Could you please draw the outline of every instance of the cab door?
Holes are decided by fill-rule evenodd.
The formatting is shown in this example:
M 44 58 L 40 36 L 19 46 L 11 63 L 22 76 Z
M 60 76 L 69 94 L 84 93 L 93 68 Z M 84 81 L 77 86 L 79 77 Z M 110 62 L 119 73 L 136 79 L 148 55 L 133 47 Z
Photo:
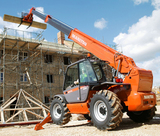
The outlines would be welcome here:
M 90 89 L 89 83 L 97 82 L 97 79 L 94 72 L 90 62 L 88 61 L 90 60 L 83 60 L 85 61 L 80 61 L 80 62 L 69 67 L 68 68 L 65 77 L 64 90 L 63 92 L 68 103 L 71 103 L 82 102 L 86 101 L 89 93 L 89 89 Z
M 84 61 L 79 63 L 79 78 L 80 90 L 80 94 L 81 102 L 87 101 L 85 100 L 87 99 L 90 88 L 89 83 L 92 83 L 97 81 L 97 79 L 94 72 L 90 62 L 88 61 L 90 60 L 86 60 Z
M 64 90 L 63 92 L 68 103 L 79 102 L 80 100 L 79 84 L 74 84 L 76 83 L 74 82 L 79 80 L 78 73 L 78 64 L 74 64 L 76 65 L 73 65 L 69 67 L 68 67 L 65 77 Z

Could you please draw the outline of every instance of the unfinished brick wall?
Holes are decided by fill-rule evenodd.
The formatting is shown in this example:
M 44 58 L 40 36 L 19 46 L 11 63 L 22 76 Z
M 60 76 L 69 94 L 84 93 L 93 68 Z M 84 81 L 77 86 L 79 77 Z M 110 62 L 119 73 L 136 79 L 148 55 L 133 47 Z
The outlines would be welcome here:
M 20 50 L 16 50 L 12 51 L 9 49 L 5 49 L 5 55 L 7 55 L 3 58 L 1 58 L 1 66 L 5 66 L 5 68 L 0 71 L 4 72 L 4 83 L 1 83 L 0 95 L 3 96 L 3 85 L 5 85 L 4 90 L 5 101 L 11 97 L 14 93 L 20 89 L 23 89 L 35 97 L 44 102 L 45 102 L 45 97 L 49 97 L 51 99 L 55 94 L 59 94 L 62 93 L 62 89 L 64 77 L 64 73 L 66 69 L 67 65 L 64 64 L 64 58 L 63 60 L 64 55 L 60 55 L 54 52 L 43 52 L 34 58 L 30 56 L 32 56 L 34 52 L 32 54 L 29 50 L 25 50 L 25 51 L 28 55 L 26 59 L 19 60 L 20 58 L 25 56 L 18 56 Z M 21 81 L 21 73 L 26 75 L 26 68 L 31 80 L 29 81 L 28 77 L 27 76 L 27 81 Z M 52 61 L 47 63 L 46 60 L 46 54 L 52 56 Z M 73 63 L 79 59 L 77 56 L 73 58 L 71 54 L 69 57 Z M 52 81 L 48 81 L 48 77 L 52 76 Z

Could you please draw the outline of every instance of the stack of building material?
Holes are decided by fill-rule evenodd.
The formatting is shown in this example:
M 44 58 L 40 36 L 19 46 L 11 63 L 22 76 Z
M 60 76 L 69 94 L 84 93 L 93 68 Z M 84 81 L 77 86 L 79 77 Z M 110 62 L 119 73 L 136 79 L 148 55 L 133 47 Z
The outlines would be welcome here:
M 14 23 L 21 24 L 21 18 L 9 15 L 4 14 L 3 20 L 5 21 Z M 47 27 L 47 25 L 46 24 L 34 21 L 33 21 L 31 25 L 33 27 L 39 28 L 42 29 L 46 29 Z M 23 22 L 22 25 L 26 25 L 28 26 L 31 24 L 27 22 Z

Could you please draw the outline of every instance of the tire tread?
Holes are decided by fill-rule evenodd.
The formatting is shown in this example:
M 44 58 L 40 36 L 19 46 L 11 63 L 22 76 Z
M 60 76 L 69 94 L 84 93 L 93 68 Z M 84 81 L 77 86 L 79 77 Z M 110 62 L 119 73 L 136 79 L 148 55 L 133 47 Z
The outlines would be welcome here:
M 94 95 L 91 99 L 90 106 L 89 111 L 90 109 L 90 113 L 93 112 L 92 105 L 92 100 L 96 98 L 94 97 L 105 97 L 106 101 L 107 102 L 108 102 L 110 106 L 109 110 L 111 110 L 111 116 L 109 117 L 109 121 L 108 125 L 107 123 L 104 125 L 103 126 L 99 124 L 94 120 L 92 116 L 91 117 L 91 121 L 92 121 L 94 126 L 101 130 L 110 130 L 114 129 L 119 126 L 119 125 L 122 121 L 122 118 L 123 114 L 121 110 L 123 108 L 121 104 L 120 105 L 120 100 L 115 93 L 112 92 L 108 90 L 102 90 L 100 91 Z

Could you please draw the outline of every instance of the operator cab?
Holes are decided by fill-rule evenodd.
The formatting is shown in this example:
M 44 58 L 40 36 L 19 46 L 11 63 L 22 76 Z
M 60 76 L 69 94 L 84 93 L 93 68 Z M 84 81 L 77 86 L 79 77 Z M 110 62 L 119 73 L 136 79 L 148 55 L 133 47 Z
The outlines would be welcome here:
M 79 61 L 68 66 L 67 69 L 65 76 L 65 79 L 64 86 L 63 90 L 66 90 L 68 87 L 72 87 L 76 84 L 87 85 L 96 85 L 100 83 L 105 82 L 106 80 L 105 73 L 104 75 L 102 68 L 101 63 L 102 62 L 93 60 L 87 59 L 83 59 Z
M 87 58 L 88 59 L 83 59 L 76 62 L 68 66 L 66 71 L 64 83 L 63 90 L 64 90 L 63 92 L 65 96 L 67 101 L 70 102 L 84 102 L 87 98 L 89 90 L 94 86 L 96 86 L 102 83 L 102 82 L 106 82 L 106 78 L 104 73 L 103 72 L 101 64 L 101 61 L 99 61 L 91 60 Z

